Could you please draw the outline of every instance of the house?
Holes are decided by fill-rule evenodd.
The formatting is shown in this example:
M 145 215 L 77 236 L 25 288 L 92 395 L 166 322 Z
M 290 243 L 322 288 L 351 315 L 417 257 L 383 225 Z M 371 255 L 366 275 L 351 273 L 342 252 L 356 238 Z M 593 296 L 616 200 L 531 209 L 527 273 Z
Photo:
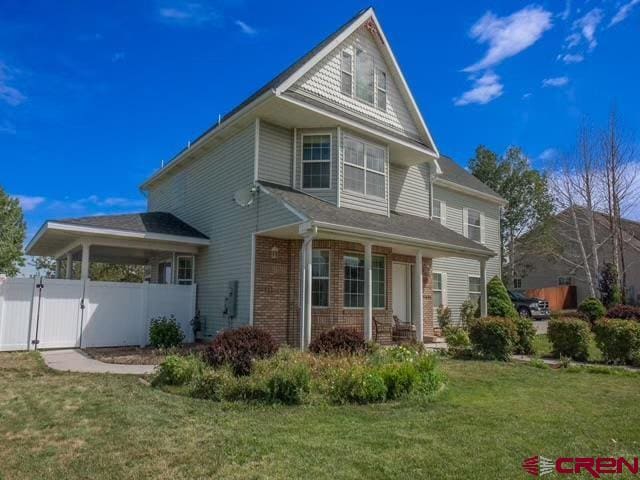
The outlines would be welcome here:
M 440 154 L 372 8 L 357 15 L 221 119 L 140 186 L 148 198 L 148 212 L 135 215 L 98 217 L 47 222 L 29 245 L 29 255 L 52 255 L 64 262 L 82 261 L 82 276 L 87 277 L 89 260 L 134 262 L 150 265 L 150 282 L 197 283 L 197 305 L 204 320 L 204 336 L 209 337 L 226 328 L 250 324 L 268 329 L 279 342 L 305 347 L 315 334 L 338 325 L 357 328 L 367 338 L 389 343 L 394 329 L 405 324 L 419 342 L 436 335 L 435 306 L 450 305 L 455 319 L 466 298 L 478 299 L 486 313 L 485 288 L 487 279 L 500 274 L 500 210 L 504 200 L 452 160 Z
M 513 279 L 513 287 L 517 289 L 530 290 L 561 286 L 571 286 L 575 288 L 577 305 L 591 295 L 578 238 L 581 238 L 587 255 L 592 277 L 595 281 L 596 295 L 597 291 L 599 274 L 604 265 L 613 261 L 613 244 L 610 232 L 608 214 L 594 211 L 594 220 L 599 270 L 594 272 L 592 260 L 592 246 L 588 226 L 588 213 L 586 209 L 577 206 L 574 208 L 580 231 L 580 237 L 578 237 L 570 208 L 555 215 L 551 221 L 548 236 L 544 248 L 539 248 L 539 241 L 536 237 L 536 233 L 524 236 L 519 245 L 522 255 L 517 267 L 517 277 Z M 634 304 L 640 303 L 640 223 L 622 218 L 623 249 L 626 280 L 626 302 Z

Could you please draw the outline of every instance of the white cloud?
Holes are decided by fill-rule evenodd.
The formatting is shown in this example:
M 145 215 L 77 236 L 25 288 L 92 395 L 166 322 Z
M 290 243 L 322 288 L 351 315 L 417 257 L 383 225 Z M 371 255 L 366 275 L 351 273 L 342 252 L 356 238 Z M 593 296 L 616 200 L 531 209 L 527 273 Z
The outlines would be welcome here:
M 594 8 L 582 17 L 573 22 L 573 28 L 574 32 L 566 38 L 566 47 L 569 48 L 576 46 L 584 39 L 588 46 L 589 50 L 593 50 L 597 46 L 596 31 L 603 18 L 603 11 L 599 8 Z
M 616 13 L 609 23 L 609 27 L 613 26 L 621 22 L 627 18 L 633 9 L 636 5 L 640 5 L 640 0 L 632 0 L 627 3 L 621 6 Z
M 528 6 L 506 17 L 498 17 L 489 11 L 474 24 L 469 35 L 480 44 L 488 44 L 489 48 L 484 57 L 479 61 L 465 68 L 464 71 L 475 72 L 495 66 L 507 58 L 514 56 L 536 43 L 546 31 L 552 27 L 551 13 L 539 6 Z
M 16 88 L 8 85 L 8 82 L 11 77 L 9 68 L 4 63 L 0 61 L 0 99 L 11 106 L 16 106 L 22 103 L 26 100 L 26 96 Z
M 566 0 L 565 4 L 565 8 L 561 14 L 560 13 L 560 18 L 564 21 L 566 21 L 569 17 L 571 13 L 571 0 Z
M 559 77 L 547 78 L 542 81 L 542 86 L 545 87 L 560 87 L 568 84 L 569 80 L 569 78 L 565 76 L 561 76 L 563 77 Z
M 78 206 L 86 206 L 88 205 L 102 207 L 118 208 L 145 207 L 146 205 L 146 200 L 142 199 L 133 199 L 121 197 L 108 197 L 102 198 L 96 195 L 89 195 L 91 196 L 75 201 L 72 205 L 74 204 Z
M 502 95 L 503 91 L 503 85 L 500 81 L 500 77 L 492 72 L 488 71 L 479 77 L 470 77 L 474 82 L 472 88 L 464 93 L 459 97 L 453 99 L 456 106 L 463 106 L 471 104 L 486 104 Z
M 116 63 L 125 59 L 126 55 L 125 52 L 117 52 L 113 54 L 111 60 L 114 63 Z
M 166 4 L 158 9 L 158 13 L 161 19 L 165 22 L 184 26 L 201 26 L 207 24 L 219 24 L 222 18 L 221 14 L 216 10 L 210 6 L 195 2 L 179 1 L 169 5 Z
M 525 100 L 529 99 L 533 94 L 530 92 L 526 92 L 528 93 L 523 94 L 522 99 Z
M 236 20 L 234 23 L 239 27 L 242 33 L 252 36 L 258 34 L 257 30 L 246 23 L 240 20 Z
M 546 148 L 538 157 L 538 159 L 544 162 L 549 162 L 558 159 L 560 156 L 560 151 L 554 148 Z
M 583 61 L 584 61 L 584 55 L 578 53 L 576 54 L 566 53 L 568 54 L 559 54 L 557 57 L 558 60 L 562 60 L 565 64 L 572 64 L 579 63 Z
M 16 195 L 11 195 L 19 201 L 22 208 L 25 212 L 33 211 L 46 200 L 44 197 L 38 196 Z

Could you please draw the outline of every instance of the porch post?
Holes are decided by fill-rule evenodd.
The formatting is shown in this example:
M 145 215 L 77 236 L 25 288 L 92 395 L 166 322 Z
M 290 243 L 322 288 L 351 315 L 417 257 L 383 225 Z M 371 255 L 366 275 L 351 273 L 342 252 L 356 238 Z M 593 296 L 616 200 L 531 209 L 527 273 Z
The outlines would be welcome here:
M 482 317 L 486 317 L 488 313 L 487 308 L 487 290 L 486 286 L 487 282 L 486 275 L 486 259 L 480 259 L 480 286 L 481 290 L 480 301 L 480 309 Z
M 61 262 L 60 258 L 56 258 L 56 263 L 55 278 L 57 279 L 61 278 L 60 277 Z
M 364 294 L 364 337 L 365 341 L 371 341 L 373 338 L 372 305 L 372 246 L 370 242 L 366 242 L 364 245 L 365 249 L 364 262 L 365 275 Z
M 87 280 L 89 277 L 89 272 L 90 250 L 90 244 L 87 242 L 82 242 L 82 252 L 81 275 L 81 280 Z
M 66 267 L 65 276 L 67 280 L 71 279 L 72 273 L 73 262 L 73 258 L 71 253 L 67 253 L 66 256 Z
M 416 255 L 415 278 L 416 304 L 414 310 L 415 317 L 414 315 L 416 330 L 416 341 L 419 343 L 423 343 L 424 339 L 424 303 L 423 280 L 423 264 L 422 251 L 418 250 Z
M 305 330 L 305 348 L 307 348 L 311 341 L 312 303 L 312 244 L 313 242 L 311 236 L 307 241 L 305 247 L 306 247 L 305 256 L 306 283 L 305 290 L 305 320 L 304 324 Z

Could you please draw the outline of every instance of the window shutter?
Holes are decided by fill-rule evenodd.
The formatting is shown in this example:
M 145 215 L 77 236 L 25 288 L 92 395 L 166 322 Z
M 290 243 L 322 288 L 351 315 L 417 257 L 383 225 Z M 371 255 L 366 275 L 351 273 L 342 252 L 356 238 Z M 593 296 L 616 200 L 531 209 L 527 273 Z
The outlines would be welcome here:
M 447 215 L 446 201 L 442 201 L 440 202 L 441 208 L 441 223 L 442 225 L 446 225 Z
M 485 216 L 484 212 L 481 212 L 480 215 L 480 219 L 481 239 L 481 243 L 484 244 L 485 244 Z
M 463 235 L 466 237 L 468 237 L 468 210 L 467 208 L 463 208 Z
M 447 273 L 443 273 L 441 274 L 442 282 L 442 302 L 444 306 L 448 306 L 448 296 L 447 277 Z

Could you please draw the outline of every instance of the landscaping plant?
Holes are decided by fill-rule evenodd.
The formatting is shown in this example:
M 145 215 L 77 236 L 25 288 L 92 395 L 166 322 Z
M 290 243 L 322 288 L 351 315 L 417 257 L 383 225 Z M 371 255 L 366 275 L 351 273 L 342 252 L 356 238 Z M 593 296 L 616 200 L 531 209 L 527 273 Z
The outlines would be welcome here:
M 467 330 L 461 327 L 451 326 L 446 328 L 444 332 L 449 354 L 457 358 L 466 356 L 470 349 L 471 343 Z
M 514 320 L 510 318 L 494 317 L 485 317 L 473 322 L 470 326 L 469 331 L 469 336 L 474 350 L 485 358 L 499 360 L 508 361 L 518 341 L 518 334 Z
M 517 332 L 517 336 L 518 338 L 516 343 L 514 352 L 518 354 L 529 355 L 535 353 L 534 343 L 534 339 L 536 335 L 536 330 L 531 319 L 529 318 L 519 316 L 514 319 Z
M 589 297 L 582 302 L 578 307 L 578 311 L 583 318 L 593 324 L 597 321 L 604 317 L 606 313 L 606 309 L 600 300 L 593 297 Z
M 178 346 L 184 341 L 184 335 L 173 314 L 169 318 L 162 316 L 151 319 L 149 333 L 149 344 L 155 348 L 170 348 Z
M 361 334 L 353 329 L 341 327 L 337 327 L 322 333 L 312 340 L 309 346 L 310 351 L 317 354 L 340 354 L 351 355 L 364 353 L 366 350 L 366 344 Z
M 616 319 L 620 319 L 640 321 L 640 307 L 636 306 L 628 305 L 616 305 L 610 308 L 609 308 L 606 314 L 606 318 Z
M 438 323 L 441 329 L 447 328 L 451 322 L 451 311 L 449 307 L 440 305 L 438 306 L 436 314 Z
M 587 361 L 589 357 L 589 346 L 591 338 L 591 331 L 588 323 L 578 318 L 561 318 L 549 320 L 548 329 L 548 338 L 552 345 L 552 352 L 555 357 L 568 357 L 580 361 Z
M 250 375 L 254 360 L 267 358 L 275 354 L 278 350 L 278 345 L 269 333 L 256 327 L 248 326 L 222 332 L 212 341 L 207 350 L 205 358 L 209 364 L 215 367 L 221 366 L 226 364 L 230 365 L 236 376 Z
M 516 318 L 518 314 L 508 294 L 508 292 L 502 280 L 497 275 L 491 279 L 487 285 L 487 312 L 489 316 L 512 318 Z
M 634 363 L 640 352 L 640 323 L 627 320 L 621 320 L 605 319 L 597 322 L 593 329 L 597 345 L 602 352 L 604 359 L 610 362 L 617 363 Z
M 480 317 L 480 312 L 479 303 L 474 301 L 470 299 L 466 299 L 462 304 L 460 308 L 460 319 L 462 323 L 463 327 L 469 326 L 472 321 Z
M 171 385 L 178 386 L 187 384 L 197 377 L 202 374 L 206 366 L 200 356 L 193 354 L 188 356 L 170 355 L 159 365 L 151 381 L 152 385 Z
M 612 263 L 606 263 L 601 269 L 599 281 L 599 289 L 601 294 L 602 302 L 607 308 L 609 308 L 622 303 L 622 294 L 619 285 L 619 279 L 616 266 Z

